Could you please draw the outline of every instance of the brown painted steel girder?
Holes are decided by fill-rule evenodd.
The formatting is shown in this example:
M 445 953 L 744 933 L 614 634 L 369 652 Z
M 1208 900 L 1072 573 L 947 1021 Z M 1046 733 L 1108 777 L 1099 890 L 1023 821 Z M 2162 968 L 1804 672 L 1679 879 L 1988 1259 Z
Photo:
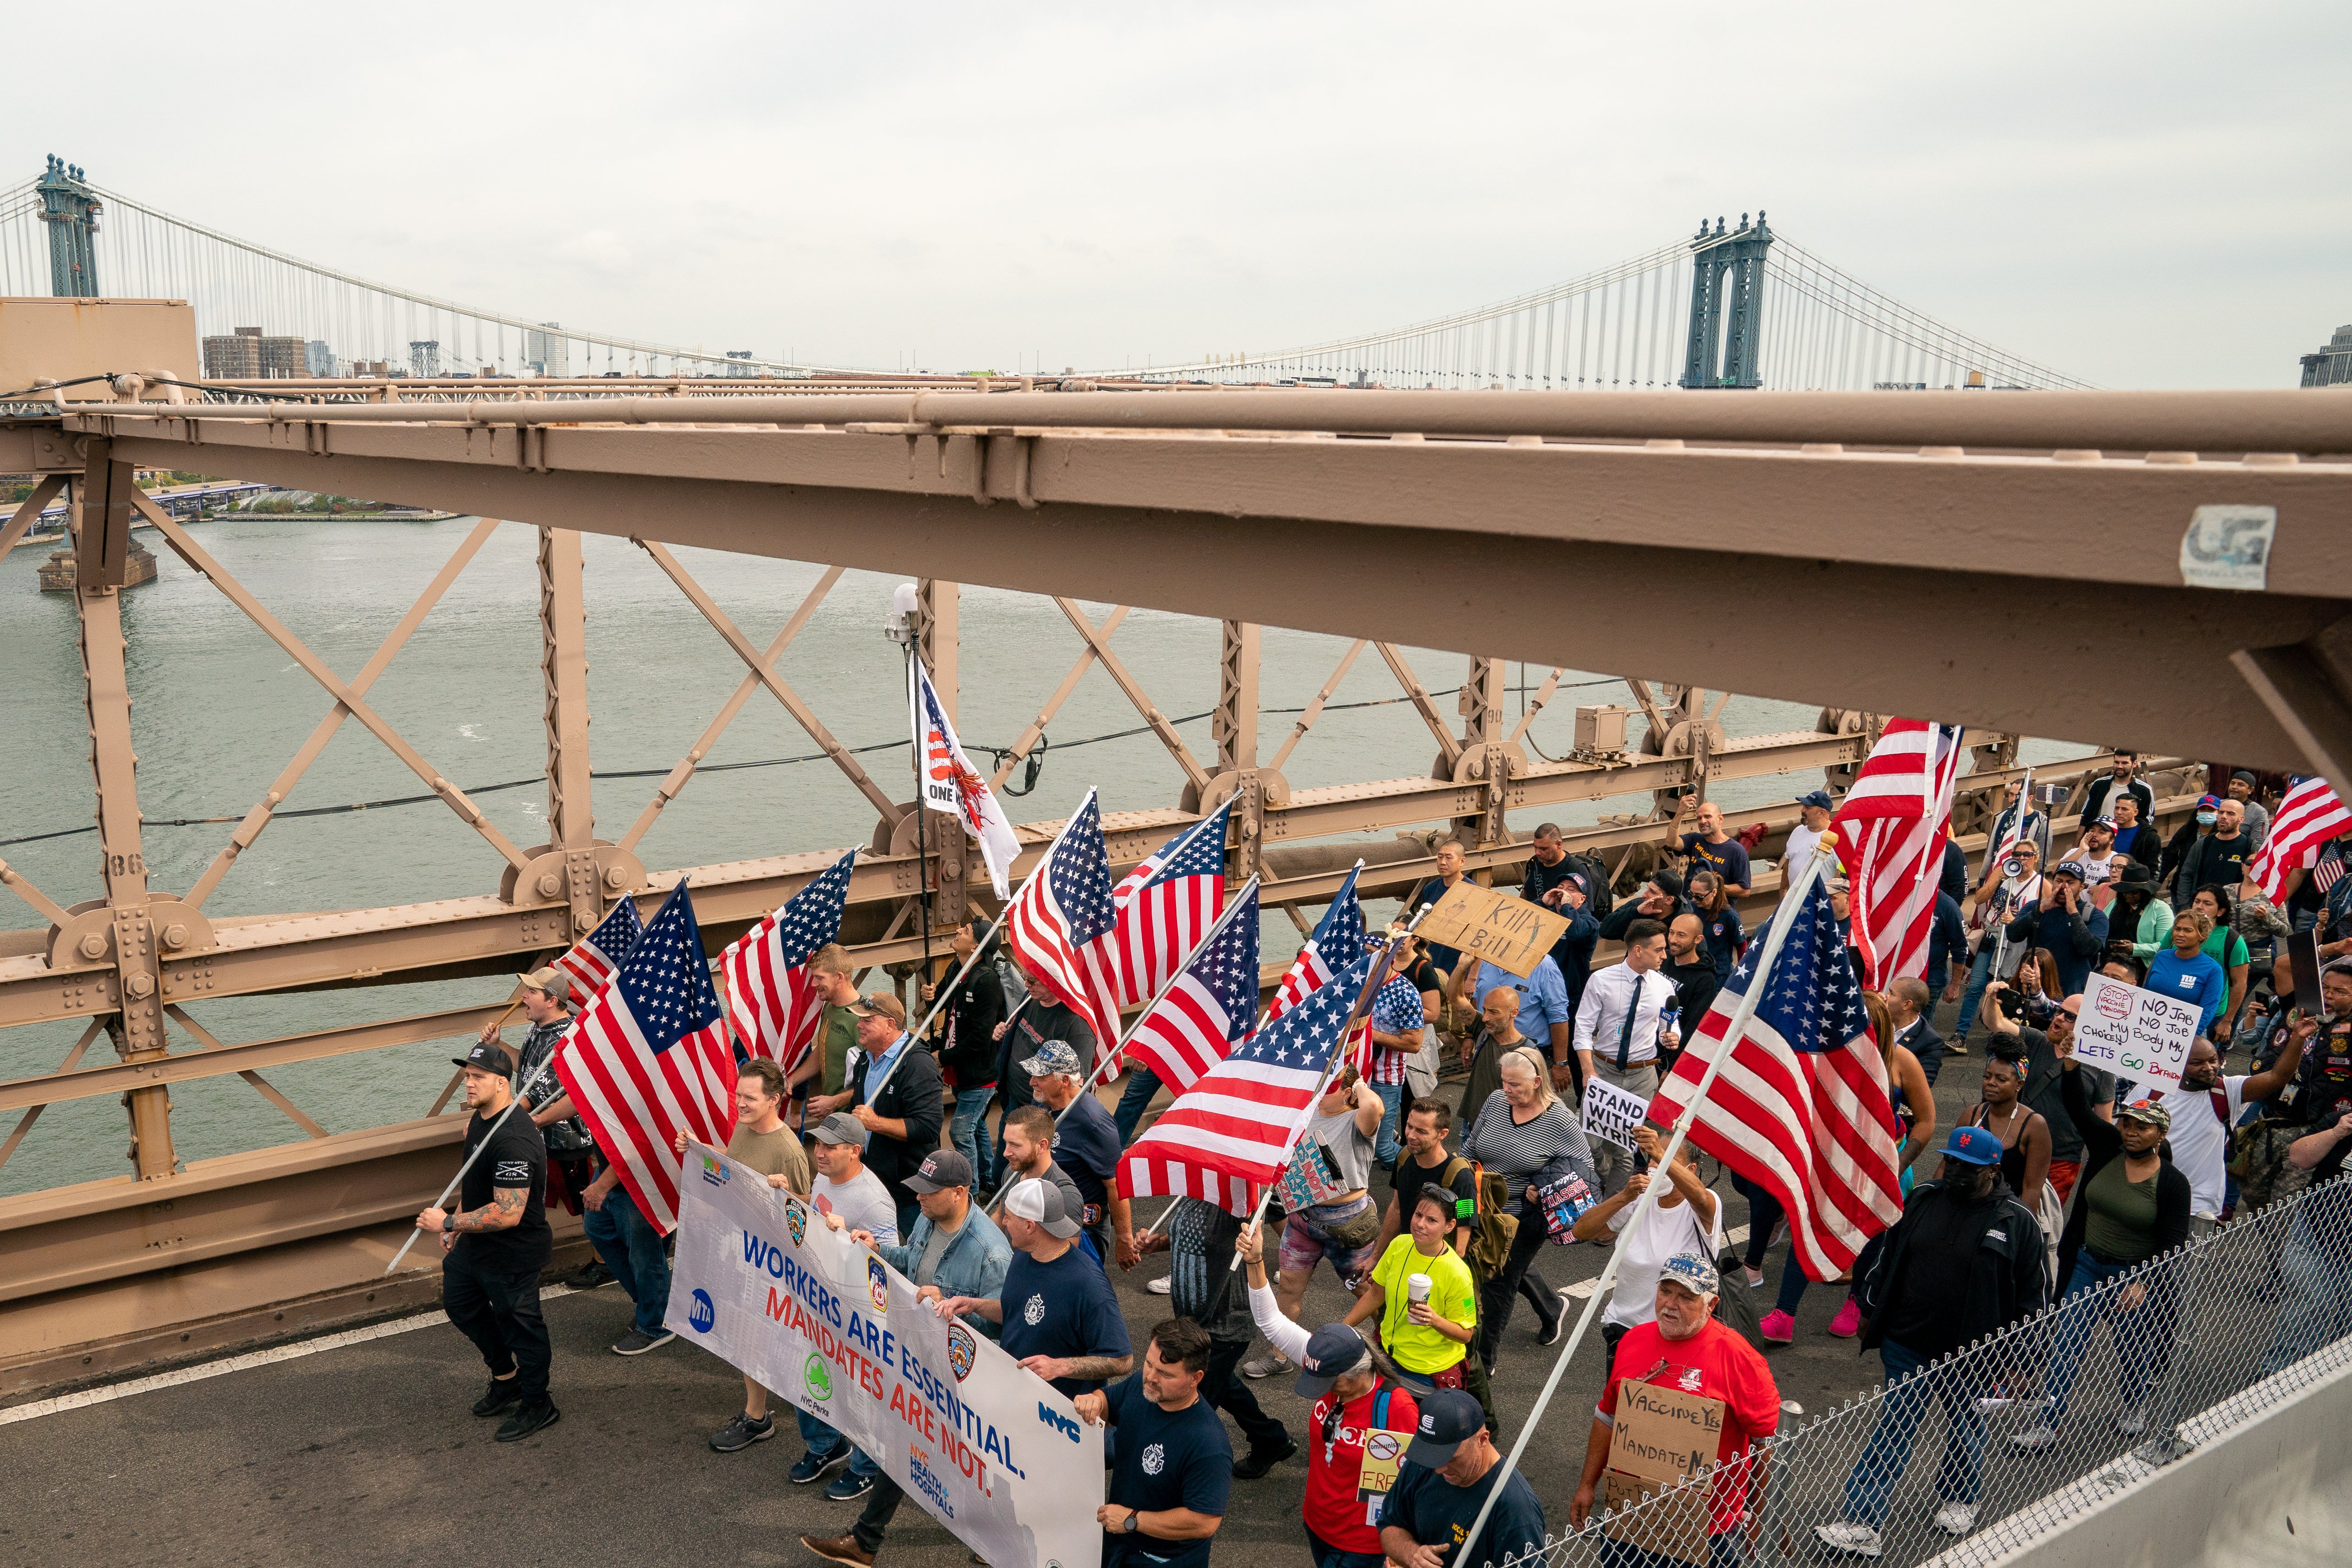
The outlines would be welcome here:
M 201 420 L 162 418 L 74 415 L 71 426 L 116 432 L 120 451 L 153 465 L 200 466 L 259 478 L 724 550 L 903 572 L 1352 636 L 1408 618 L 1425 644 L 1587 669 L 1622 664 L 1632 627 L 1654 674 L 1688 684 L 1891 711 L 1927 712 L 2024 733 L 2092 735 L 2123 744 L 2293 768 L 2308 761 L 2227 662 L 2238 649 L 2303 641 L 2352 608 L 2352 464 L 2256 465 L 1556 445 L 1057 431 L 983 445 L 971 437 L 763 429 Z M 2297 592 L 2247 593 L 2182 586 L 2180 542 L 2197 505 L 2273 505 L 2281 517 L 2270 580 Z M 1533 577 L 1587 584 L 1610 616 L 1496 617 L 1479 585 Z M 1038 504 L 974 510 L 973 494 L 1013 500 L 1017 479 Z

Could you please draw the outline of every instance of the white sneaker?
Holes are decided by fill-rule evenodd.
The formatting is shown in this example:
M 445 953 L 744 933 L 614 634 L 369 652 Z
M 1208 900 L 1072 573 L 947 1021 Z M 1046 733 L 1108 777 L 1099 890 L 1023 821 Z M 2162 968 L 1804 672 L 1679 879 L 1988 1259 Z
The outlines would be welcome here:
M 2116 1427 L 2124 1436 L 2137 1436 L 2146 1432 L 2150 1422 L 2145 1404 L 2136 1404 L 2120 1411 L 2116 1417 Z
M 2012 1446 L 2021 1449 L 2035 1450 L 2049 1447 L 2056 1443 L 2058 1435 L 2048 1419 L 2043 1418 L 2026 1429 L 2011 1435 L 2010 1440 Z
M 1172 1277 L 1162 1277 L 1149 1281 L 1146 1288 L 1149 1292 L 1157 1295 L 1169 1295 L 1172 1289 Z
M 1880 1531 L 1861 1523 L 1839 1521 L 1815 1527 L 1815 1534 L 1825 1545 L 1850 1554 L 1869 1558 L 1877 1558 L 1883 1553 Z
M 1943 1502 L 1933 1517 L 1933 1522 L 1939 1529 L 1955 1537 L 1963 1537 L 1972 1531 L 1977 1518 L 1977 1504 L 1948 1500 Z

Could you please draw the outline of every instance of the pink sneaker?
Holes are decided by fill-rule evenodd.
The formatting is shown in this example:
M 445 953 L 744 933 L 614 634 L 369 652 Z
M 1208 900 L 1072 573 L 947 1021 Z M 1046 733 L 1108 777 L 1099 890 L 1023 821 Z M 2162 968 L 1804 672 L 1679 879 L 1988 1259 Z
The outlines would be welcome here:
M 1858 1302 L 1850 1296 L 1828 1327 L 1827 1332 L 1835 1337 L 1845 1338 L 1854 1337 L 1858 1333 L 1861 1322 Z
M 1759 1327 L 1761 1337 L 1769 1343 L 1787 1344 L 1793 1342 L 1794 1322 L 1792 1316 L 1787 1312 L 1776 1310 L 1762 1318 Z

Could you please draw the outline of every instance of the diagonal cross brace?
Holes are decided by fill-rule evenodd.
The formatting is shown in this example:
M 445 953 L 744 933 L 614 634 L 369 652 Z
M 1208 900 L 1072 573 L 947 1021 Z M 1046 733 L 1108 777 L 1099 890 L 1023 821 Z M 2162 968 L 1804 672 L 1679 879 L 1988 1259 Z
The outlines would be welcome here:
M 1089 637 L 1087 650 L 1081 654 L 1034 721 L 1022 731 L 991 780 L 991 789 L 1001 788 L 1017 766 L 1026 757 L 1082 678 L 1098 658 L 1095 640 Z M 1129 613 L 1129 606 L 1115 606 L 1101 624 L 1093 627 L 1097 637 L 1106 642 Z
M 1112 679 L 1198 790 L 1205 790 L 1212 778 L 1187 748 L 1168 720 L 1152 703 L 1138 680 L 1108 648 L 1106 634 L 1098 631 L 1075 600 L 1056 595 L 1054 600 Z
M 1375 646 L 1439 744 L 1444 765 L 1449 773 L 1460 762 L 1463 752 L 1463 742 L 1455 736 L 1435 707 L 1433 701 L 1395 645 L 1379 641 Z
M 230 839 L 183 900 L 190 908 L 199 907 L 241 853 L 249 848 L 270 821 L 277 805 L 283 803 L 351 711 L 339 700 L 319 724 L 271 785 L 262 802 L 257 804 L 233 831 Z M 483 519 L 426 587 L 350 685 L 353 693 L 368 690 L 449 586 L 498 526 L 498 519 Z
M 656 562 L 764 686 L 782 702 L 792 716 L 878 811 L 884 821 L 896 824 L 903 813 L 840 743 L 797 693 L 762 660 L 758 651 L 663 545 L 639 537 L 633 540 Z
M 617 846 L 625 851 L 632 851 L 668 804 L 681 793 L 704 758 L 761 682 L 760 669 L 772 668 L 844 573 L 845 567 L 830 566 L 762 655 L 758 667 L 745 677 L 688 752 L 656 787 L 656 795 Z
M 0 523 L 0 557 L 5 557 L 29 531 L 46 508 L 58 495 L 66 482 L 67 475 L 52 474 L 42 479 L 4 525 Z
M 177 524 L 143 495 L 133 490 L 133 504 L 152 521 L 175 552 L 196 572 L 205 576 L 373 734 L 519 871 L 528 868 L 530 858 L 494 827 L 464 792 L 441 775 L 347 684 L 273 616 Z
M 1337 688 L 1369 643 L 1368 639 L 1360 638 L 1355 640 L 1339 662 L 1331 676 L 1307 706 L 1290 735 L 1286 738 L 1267 766 L 1267 771 L 1278 772 L 1292 752 L 1311 729 Z M 1297 918 L 1295 907 L 1291 912 Z

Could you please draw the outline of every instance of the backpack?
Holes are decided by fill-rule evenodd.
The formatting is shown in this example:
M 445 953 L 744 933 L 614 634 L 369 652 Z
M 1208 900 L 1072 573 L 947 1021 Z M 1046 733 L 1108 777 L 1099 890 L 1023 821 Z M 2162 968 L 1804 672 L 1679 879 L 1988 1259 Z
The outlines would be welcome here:
M 1570 851 L 1568 858 L 1584 874 L 1588 889 L 1587 908 L 1597 919 L 1605 919 L 1612 910 L 1614 902 L 1609 871 L 1597 856 L 1578 854 Z
M 1497 1275 L 1506 1267 L 1520 1221 L 1507 1211 L 1513 1200 L 1508 1179 L 1500 1173 L 1487 1173 L 1480 1164 L 1470 1164 L 1475 1173 L 1475 1213 L 1471 1224 L 1471 1236 L 1464 1257 L 1476 1279 L 1482 1282 Z M 1449 1187 L 1461 1167 L 1469 1163 L 1458 1154 L 1450 1162 L 1441 1180 Z

